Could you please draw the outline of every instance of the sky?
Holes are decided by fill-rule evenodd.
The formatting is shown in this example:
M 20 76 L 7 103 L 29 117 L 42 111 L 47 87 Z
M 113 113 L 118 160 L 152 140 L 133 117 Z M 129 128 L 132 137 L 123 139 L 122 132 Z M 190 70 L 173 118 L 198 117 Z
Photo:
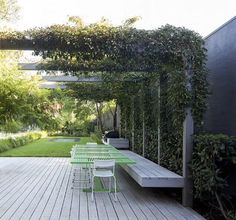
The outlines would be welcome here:
M 42 27 L 60 23 L 66 23 L 69 16 L 78 16 L 82 18 L 86 24 L 98 21 L 103 17 L 107 18 L 112 24 L 119 25 L 128 18 L 135 16 L 140 16 L 141 20 L 137 22 L 136 27 L 146 29 L 156 29 L 166 24 L 170 24 L 176 26 L 184 27 L 197 32 L 204 37 L 209 34 L 221 25 L 236 15 L 236 0 L 18 0 L 20 8 L 20 18 L 15 25 L 15 29 L 22 30 L 37 27 Z

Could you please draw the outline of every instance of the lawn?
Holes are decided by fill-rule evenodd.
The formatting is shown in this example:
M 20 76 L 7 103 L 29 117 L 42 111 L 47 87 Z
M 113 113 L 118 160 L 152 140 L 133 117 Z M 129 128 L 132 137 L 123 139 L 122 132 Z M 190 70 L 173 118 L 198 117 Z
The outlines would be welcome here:
M 95 142 L 89 137 L 80 137 L 80 141 L 78 142 L 72 142 L 74 141 L 68 142 L 56 142 L 50 141 L 54 138 L 69 138 L 67 137 L 47 137 L 34 142 L 28 144 L 24 146 L 16 148 L 0 153 L 0 157 L 24 157 L 24 156 L 29 157 L 33 156 L 36 157 L 69 157 L 70 155 L 70 151 L 72 146 L 76 144 L 85 144 L 88 142 Z

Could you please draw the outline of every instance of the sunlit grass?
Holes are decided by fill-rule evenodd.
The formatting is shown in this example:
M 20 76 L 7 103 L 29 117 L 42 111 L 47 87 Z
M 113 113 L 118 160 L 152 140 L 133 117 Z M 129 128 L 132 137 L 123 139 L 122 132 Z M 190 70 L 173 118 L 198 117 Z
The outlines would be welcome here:
M 0 156 L 13 157 L 64 157 L 69 157 L 70 155 L 70 151 L 72 146 L 76 144 L 85 144 L 88 142 L 95 142 L 89 137 L 80 137 L 80 141 L 78 142 L 56 142 L 50 141 L 50 139 L 55 138 L 63 138 L 63 137 L 51 137 L 49 138 L 44 138 L 21 147 L 15 148 L 2 153 L 0 153 Z M 64 138 L 68 138 L 69 137 L 65 137 Z

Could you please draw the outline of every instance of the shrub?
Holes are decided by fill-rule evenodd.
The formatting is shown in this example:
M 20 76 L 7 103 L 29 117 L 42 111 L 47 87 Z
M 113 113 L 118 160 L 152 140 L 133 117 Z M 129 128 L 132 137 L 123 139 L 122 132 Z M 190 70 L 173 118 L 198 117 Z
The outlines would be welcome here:
M 194 192 L 195 198 L 201 202 L 202 204 L 206 204 L 211 209 L 212 213 L 218 213 L 219 209 L 224 217 L 225 218 L 230 219 L 234 219 L 234 214 L 236 206 L 233 202 L 233 198 L 231 194 L 229 178 L 232 174 L 232 170 L 236 168 L 236 137 L 232 137 L 225 135 L 220 134 L 216 135 L 210 134 L 200 135 L 194 137 L 194 149 L 192 163 L 192 167 L 194 186 Z
M 102 139 L 101 141 L 102 137 L 95 133 L 91 133 L 90 136 L 93 141 L 94 141 L 98 144 L 103 144 Z
M 13 121 L 9 121 L 5 123 L 5 124 L 1 126 L 1 130 L 2 130 L 9 133 L 16 133 L 20 131 L 22 127 L 23 126 L 21 122 L 19 121 L 11 120 Z
M 31 133 L 26 133 L 21 136 L 16 137 L 12 137 L 4 139 L 0 139 L 0 152 L 3 152 L 13 148 L 16 148 L 22 146 L 31 142 L 47 136 L 47 133 L 45 132 L 29 132 Z

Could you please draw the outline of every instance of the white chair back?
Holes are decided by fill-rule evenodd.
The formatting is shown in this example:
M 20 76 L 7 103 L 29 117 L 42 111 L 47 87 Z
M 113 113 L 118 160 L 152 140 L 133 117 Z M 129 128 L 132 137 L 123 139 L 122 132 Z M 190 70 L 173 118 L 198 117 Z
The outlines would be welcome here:
M 89 147 L 96 147 L 97 145 L 97 143 L 88 142 L 86 145 Z
M 94 163 L 94 170 L 98 169 L 107 170 L 112 170 L 113 174 L 115 174 L 115 160 L 95 160 Z
M 115 165 L 115 161 L 113 160 L 94 160 L 94 166 L 95 170 L 97 168 L 113 168 Z

